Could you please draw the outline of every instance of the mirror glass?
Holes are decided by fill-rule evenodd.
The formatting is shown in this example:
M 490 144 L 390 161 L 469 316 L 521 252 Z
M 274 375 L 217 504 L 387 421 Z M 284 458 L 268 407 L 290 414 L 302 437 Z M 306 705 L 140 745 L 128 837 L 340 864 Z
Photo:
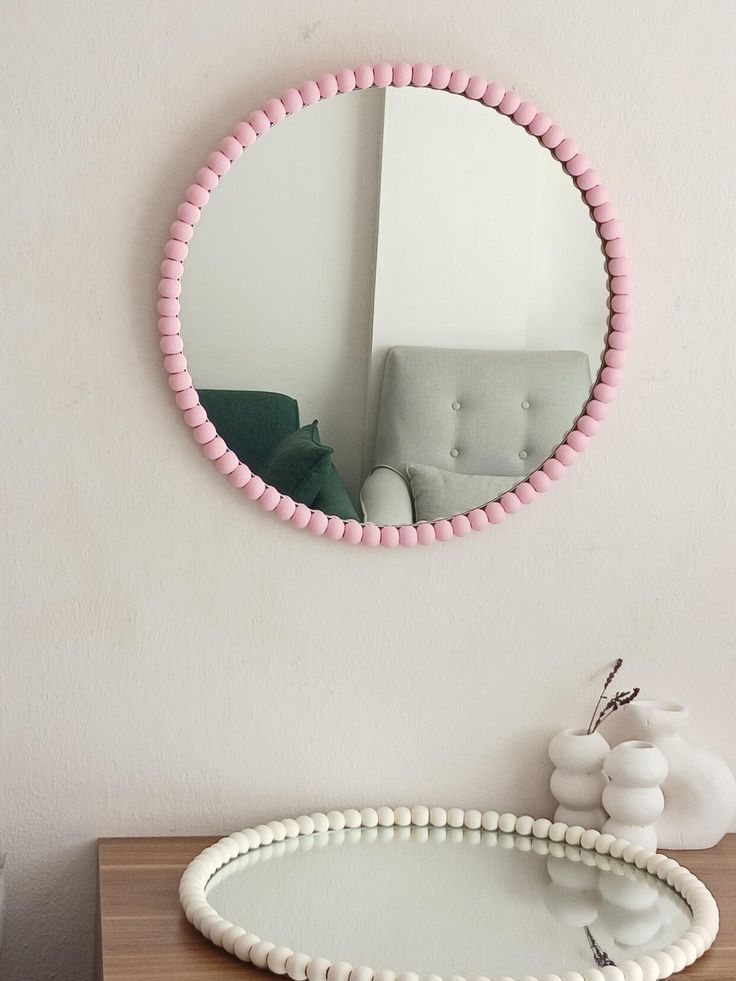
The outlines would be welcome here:
M 661 950 L 687 932 L 692 914 L 678 894 L 655 877 L 622 862 L 577 848 L 512 835 L 462 830 L 415 828 L 381 828 L 327 833 L 287 840 L 249 853 L 227 864 L 209 880 L 206 899 L 219 915 L 263 938 L 309 954 L 369 967 L 452 977 L 545 976 L 550 972 L 587 971 Z
M 559 162 L 514 122 L 477 102 L 432 89 L 392 88 L 355 92 L 320 102 L 285 119 L 247 150 L 221 182 L 198 223 L 182 276 L 181 330 L 193 382 L 215 428 L 245 464 L 292 499 L 330 514 L 382 524 L 404 524 L 450 516 L 495 500 L 537 468 L 566 436 L 585 403 L 605 346 L 608 294 L 603 252 L 586 204 Z

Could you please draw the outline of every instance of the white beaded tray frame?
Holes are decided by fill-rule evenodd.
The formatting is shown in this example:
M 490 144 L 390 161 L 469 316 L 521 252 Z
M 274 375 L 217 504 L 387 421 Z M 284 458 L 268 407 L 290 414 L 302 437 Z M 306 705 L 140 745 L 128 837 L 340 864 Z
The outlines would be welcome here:
M 626 359 L 632 321 L 632 283 L 626 245 L 617 211 L 600 176 L 575 141 L 545 113 L 511 89 L 478 75 L 440 65 L 383 62 L 325 74 L 271 99 L 235 127 L 209 156 L 179 205 L 165 246 L 158 291 L 160 345 L 169 385 L 197 444 L 229 482 L 268 512 L 296 527 L 331 540 L 374 547 L 411 547 L 461 537 L 502 522 L 545 491 L 567 471 L 594 435 L 614 400 Z M 499 499 L 451 518 L 400 526 L 347 521 L 297 503 L 263 481 L 225 443 L 200 403 L 188 366 L 180 331 L 180 296 L 187 249 L 203 210 L 216 186 L 248 148 L 288 116 L 322 100 L 373 87 L 429 87 L 475 101 L 504 116 L 524 130 L 555 157 L 581 193 L 599 237 L 605 257 L 608 294 L 608 329 L 601 364 L 590 394 L 572 428 L 544 462 Z
M 695 875 L 671 858 L 609 834 L 548 820 L 491 811 L 468 810 L 418 805 L 412 808 L 404 806 L 338 810 L 285 819 L 235 832 L 203 850 L 185 869 L 179 887 L 180 903 L 189 922 L 208 939 L 242 961 L 297 981 L 443 981 L 438 975 L 419 976 L 410 972 L 399 973 L 359 966 L 302 953 L 261 938 L 221 917 L 208 903 L 205 890 L 211 876 L 229 862 L 257 848 L 287 839 L 352 828 L 426 827 L 494 831 L 572 845 L 603 856 L 608 855 L 657 877 L 679 894 L 692 911 L 693 921 L 684 935 L 663 950 L 612 966 L 541 977 L 525 975 L 518 981 L 659 981 L 683 970 L 711 948 L 720 926 L 717 902 L 707 888 Z M 447 981 L 467 981 L 457 975 Z M 515 981 L 507 975 L 499 981 Z M 490 981 L 484 976 L 471 981 Z

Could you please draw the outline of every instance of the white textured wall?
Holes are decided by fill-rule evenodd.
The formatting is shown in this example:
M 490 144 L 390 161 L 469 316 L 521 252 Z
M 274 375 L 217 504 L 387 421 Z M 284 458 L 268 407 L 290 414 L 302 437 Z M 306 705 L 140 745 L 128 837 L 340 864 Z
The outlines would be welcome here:
M 9 915 L 0 973 L 6 981 L 90 981 L 94 913 L 94 838 L 99 835 L 226 831 L 250 821 L 328 805 L 423 799 L 544 811 L 549 805 L 544 745 L 555 727 L 585 721 L 604 661 L 623 653 L 626 680 L 691 705 L 693 733 L 736 763 L 732 701 L 736 640 L 733 483 L 734 233 L 736 218 L 733 189 L 736 10 L 730 0 L 441 2 L 384 0 L 257 2 L 4 0 L 1 58 L 4 187 L 2 212 L 3 340 L 3 623 L 0 835 L 9 851 Z M 629 229 L 636 272 L 639 326 L 619 406 L 572 476 L 506 525 L 453 544 L 390 553 L 335 546 L 283 527 L 243 501 L 197 453 L 162 380 L 153 310 L 160 255 L 172 211 L 205 152 L 244 114 L 281 88 L 328 68 L 380 58 L 445 61 L 512 83 L 569 129 L 603 171 Z

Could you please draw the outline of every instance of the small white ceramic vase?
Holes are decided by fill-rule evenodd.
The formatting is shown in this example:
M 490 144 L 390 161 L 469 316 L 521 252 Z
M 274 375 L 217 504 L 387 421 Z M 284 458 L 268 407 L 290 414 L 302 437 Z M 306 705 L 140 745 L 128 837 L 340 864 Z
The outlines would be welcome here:
M 548 753 L 555 768 L 550 779 L 550 789 L 559 805 L 556 810 L 553 820 L 600 831 L 606 818 L 601 804 L 603 791 L 607 781 L 602 768 L 604 760 L 610 751 L 609 744 L 599 732 L 589 734 L 583 729 L 570 728 L 558 733 L 550 743 Z
M 663 787 L 665 805 L 663 813 L 657 822 L 657 834 L 660 847 L 667 849 L 705 849 L 716 845 L 729 830 L 736 815 L 736 779 L 727 765 L 718 756 L 683 739 L 680 732 L 689 716 L 683 705 L 647 700 L 638 700 L 628 706 L 622 719 L 628 734 L 651 742 L 659 748 L 667 760 L 669 771 Z
M 621 743 L 610 752 L 604 761 L 603 768 L 610 781 L 603 791 L 602 799 L 604 808 L 610 816 L 603 826 L 603 832 L 656 851 L 657 846 L 657 834 L 655 823 L 664 811 L 664 797 L 661 786 L 667 776 L 667 762 L 661 751 L 650 742 L 632 740 Z

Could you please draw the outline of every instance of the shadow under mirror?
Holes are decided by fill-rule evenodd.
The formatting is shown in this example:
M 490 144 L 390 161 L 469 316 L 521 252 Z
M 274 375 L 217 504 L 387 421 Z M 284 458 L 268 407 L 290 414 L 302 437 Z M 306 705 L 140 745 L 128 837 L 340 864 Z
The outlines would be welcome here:
M 400 525 L 447 518 L 497 499 L 537 469 L 569 432 L 589 395 L 606 344 L 608 291 L 603 252 L 585 202 L 559 162 L 513 121 L 474 101 L 431 89 L 373 88 L 321 102 L 281 121 L 233 167 L 204 211 L 190 246 L 182 286 L 180 320 L 191 374 L 201 402 L 224 441 L 251 470 L 297 502 L 340 518 Z

